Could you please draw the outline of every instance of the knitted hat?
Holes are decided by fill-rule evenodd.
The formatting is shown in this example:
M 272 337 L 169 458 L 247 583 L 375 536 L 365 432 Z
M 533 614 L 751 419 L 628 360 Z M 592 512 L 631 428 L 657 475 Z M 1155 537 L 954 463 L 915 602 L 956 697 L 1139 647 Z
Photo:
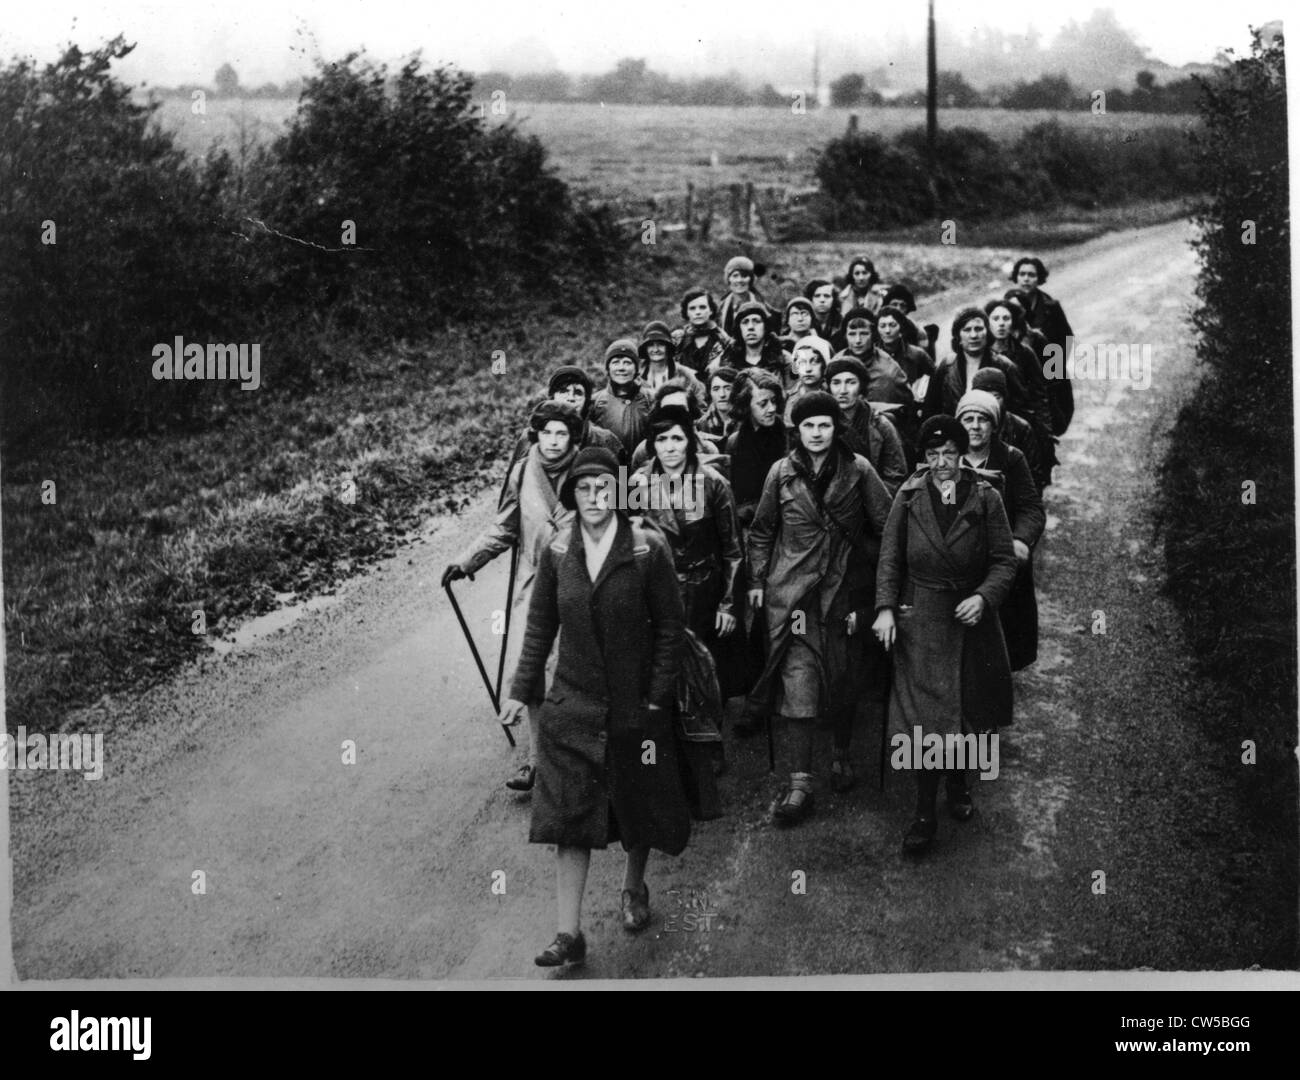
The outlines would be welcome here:
M 826 377 L 828 384 L 836 375 L 845 374 L 851 374 L 859 380 L 860 389 L 865 391 L 868 381 L 868 373 L 866 367 L 858 359 L 850 357 L 839 357 L 828 364 L 826 371 Z
M 631 359 L 635 364 L 639 359 L 637 342 L 629 338 L 614 340 L 606 349 L 604 355 L 604 362 L 607 370 L 610 361 L 617 357 L 625 357 Z
M 1000 394 L 1004 400 L 1007 396 L 1007 385 L 1005 373 L 996 367 L 980 368 L 974 375 L 972 381 L 972 389 Z
M 801 348 L 807 347 L 812 349 L 820 356 L 823 366 L 829 365 L 831 357 L 831 346 L 826 340 L 818 336 L 810 334 L 797 340 L 793 346 L 793 352 L 797 352 Z
M 676 349 L 669 328 L 663 321 L 653 321 L 645 326 L 637 351 L 640 357 L 648 361 L 647 346 L 652 343 L 659 343 L 666 346 L 666 357 L 670 362 Z
M 916 310 L 917 305 L 910 289 L 900 284 L 896 284 L 889 287 L 886 291 L 881 306 L 894 306 L 898 304 L 902 305 L 905 313 L 910 313 Z
M 553 396 L 556 392 L 576 383 L 583 387 L 585 394 L 584 404 L 581 411 L 581 415 L 584 420 L 591 406 L 594 387 L 590 376 L 580 367 L 573 365 L 565 365 L 556 369 L 549 378 L 547 393 L 548 397 Z
M 965 412 L 975 412 L 987 416 L 996 428 L 999 424 L 1001 419 L 1001 407 L 994 396 L 986 391 L 977 389 L 972 389 L 962 396 L 959 401 L 955 416 L 959 421 Z
M 969 448 L 969 437 L 963 425 L 953 417 L 943 414 L 930 416 L 922 425 L 917 443 L 918 456 L 923 456 L 927 449 L 940 447 L 950 440 L 954 443 L 960 453 L 965 453 Z
M 755 271 L 755 265 L 751 259 L 742 255 L 738 255 L 733 257 L 726 263 L 724 271 L 724 282 L 728 279 L 733 271 L 739 270 L 752 277 Z
M 838 429 L 842 423 L 841 411 L 838 404 L 832 395 L 823 391 L 814 391 L 799 396 L 791 410 L 792 425 L 797 428 L 803 421 L 812 417 L 823 416 L 831 417 Z
M 763 320 L 765 332 L 770 328 L 770 312 L 766 305 L 760 301 L 750 300 L 740 305 L 735 314 L 735 325 L 738 329 L 744 318 L 751 315 L 760 315 Z
M 552 400 L 546 400 L 539 404 L 534 410 L 529 419 L 530 439 L 535 442 L 537 433 L 541 432 L 551 421 L 562 421 L 569 429 L 572 439 L 575 443 L 581 436 L 583 427 L 583 419 L 573 408 L 566 404 Z
M 816 278 L 809 281 L 804 288 L 803 294 L 809 301 L 818 289 L 829 286 L 833 287 L 833 282 L 825 279 Z
M 785 314 L 787 322 L 792 309 L 799 308 L 807 311 L 810 316 L 815 316 L 810 300 L 802 296 L 795 296 L 788 301 L 785 308 Z
M 855 307 L 846 314 L 843 321 L 843 327 L 846 331 L 853 321 L 865 321 L 874 329 L 877 319 L 876 314 L 863 307 Z
M 602 447 L 586 447 L 578 452 L 568 473 L 561 485 L 559 496 L 561 504 L 567 509 L 576 511 L 576 502 L 574 496 L 574 489 L 578 480 L 584 477 L 592 476 L 609 475 L 613 478 L 617 477 L 619 469 L 618 461 L 611 451 Z

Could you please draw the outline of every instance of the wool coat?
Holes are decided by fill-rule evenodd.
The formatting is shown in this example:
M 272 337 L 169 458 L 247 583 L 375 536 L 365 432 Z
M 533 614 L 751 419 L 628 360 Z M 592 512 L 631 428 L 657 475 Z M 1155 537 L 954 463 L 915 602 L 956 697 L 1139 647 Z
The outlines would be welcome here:
M 612 432 L 619 439 L 621 451 L 618 455 L 620 461 L 627 461 L 648 430 L 648 419 L 652 404 L 652 395 L 639 383 L 634 382 L 632 392 L 616 392 L 610 384 L 593 395 L 590 417 L 592 422 Z
M 689 367 L 696 372 L 712 372 L 721 362 L 734 341 L 712 320 L 706 325 L 702 343 L 697 344 L 695 328 L 688 323 L 684 326 L 674 336 L 676 343 L 675 360 Z
M 954 416 L 960 399 L 967 392 L 970 358 L 962 351 L 941 362 L 930 380 L 921 410 L 922 420 L 940 414 Z M 975 370 L 994 367 L 1002 371 L 1007 382 L 1006 408 L 1032 423 L 1027 389 L 1016 363 L 1002 355 L 987 349 Z
M 850 448 L 870 461 L 892 497 L 909 472 L 907 460 L 902 441 L 893 423 L 879 414 L 865 401 L 859 400 L 853 407 L 842 411 L 846 427 L 844 437 Z
M 876 608 L 894 610 L 896 627 L 890 713 L 907 733 L 920 726 L 924 734 L 958 733 L 991 731 L 1012 722 L 1012 683 L 1005 642 L 997 613 L 1013 586 L 1018 566 L 1006 513 L 996 489 L 965 465 L 960 474 L 971 486 L 949 530 L 942 532 L 927 489 L 931 484 L 930 469 L 923 467 L 901 486 L 884 529 L 877 576 Z M 986 602 L 986 609 L 976 626 L 967 628 L 954 617 L 956 605 L 977 592 Z
M 651 846 L 674 856 L 685 848 L 690 832 L 690 810 L 681 784 L 673 726 L 675 668 L 683 643 L 683 609 L 669 548 L 651 528 L 639 532 L 639 545 L 629 521 L 620 512 L 611 525 L 619 530 L 594 582 L 588 572 L 579 523 L 544 549 L 532 595 L 523 650 L 509 696 L 535 707 L 539 702 L 536 779 L 532 799 L 530 842 L 599 848 L 618 838 L 626 849 Z M 549 688 L 544 687 L 544 663 L 558 633 L 560 638 L 555 676 Z M 644 741 L 653 741 L 654 760 L 648 760 Z
M 778 338 L 769 334 L 762 340 L 759 364 L 750 364 L 747 359 L 747 348 L 743 340 L 735 340 L 722 358 L 718 366 L 727 366 L 741 372 L 756 367 L 767 371 L 784 381 L 788 368 L 785 352 Z
M 1068 359 L 1068 339 L 1073 336 L 1073 330 L 1059 302 L 1039 288 L 1031 298 L 1031 305 L 1026 313 L 1026 322 L 1029 327 L 1041 333 L 1047 344 L 1059 345 L 1064 352 L 1064 358 Z M 1064 434 L 1072 418 L 1074 407 L 1072 384 L 1068 378 L 1047 380 L 1049 400 L 1053 409 L 1054 419 L 1053 433 L 1058 435 Z M 1040 350 L 1039 361 L 1047 359 Z
M 821 690 L 808 696 L 820 699 L 823 714 L 855 706 L 864 691 L 884 679 L 884 670 L 871 660 L 869 622 L 881 533 L 889 514 L 890 494 L 868 460 L 839 443 L 827 468 L 835 469 L 820 504 L 810 484 L 804 455 L 796 449 L 776 463 L 769 472 L 749 535 L 748 564 L 750 588 L 763 588 L 768 642 L 767 662 L 745 706 L 749 715 L 763 715 L 776 709 L 783 665 L 795 632 L 795 613 L 816 604 L 819 618 L 805 622 L 817 630 L 800 638 L 816 656 Z M 852 612 L 859 612 L 858 633 L 848 636 L 844 619 Z
M 1036 660 L 1038 643 L 1038 615 L 1033 574 L 1033 549 L 1043 533 L 1046 519 L 1040 493 L 1023 454 L 994 435 L 982 470 L 999 478 L 995 485 L 1002 496 L 1013 539 L 1022 541 L 1030 550 L 1030 559 L 1019 563 L 1016 578 L 1010 593 L 998 612 L 1006 642 L 1011 671 L 1021 670 Z

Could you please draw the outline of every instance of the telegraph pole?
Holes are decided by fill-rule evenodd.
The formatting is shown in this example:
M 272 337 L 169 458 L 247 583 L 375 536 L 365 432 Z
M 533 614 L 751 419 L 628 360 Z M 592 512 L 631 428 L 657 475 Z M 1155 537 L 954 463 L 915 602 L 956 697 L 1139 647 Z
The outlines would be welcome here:
M 936 152 L 937 128 L 937 74 L 936 51 L 936 34 L 934 10 L 934 0 L 929 0 L 928 13 L 927 68 L 928 73 L 927 84 L 927 151 L 933 163 Z

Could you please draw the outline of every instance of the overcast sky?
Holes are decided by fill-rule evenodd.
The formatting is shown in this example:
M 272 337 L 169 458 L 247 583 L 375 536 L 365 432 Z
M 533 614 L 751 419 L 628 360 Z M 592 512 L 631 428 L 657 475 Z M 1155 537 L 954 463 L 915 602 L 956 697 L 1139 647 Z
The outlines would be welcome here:
M 86 47 L 122 31 L 138 50 L 116 70 L 128 82 L 208 84 L 220 63 L 231 61 L 246 86 L 310 72 L 315 55 L 333 58 L 364 45 L 373 59 L 391 62 L 421 48 L 428 61 L 448 61 L 475 72 L 530 53 L 571 73 L 607 71 L 622 56 L 644 57 L 651 67 L 674 74 L 699 73 L 709 57 L 741 55 L 759 68 L 775 48 L 822 41 L 920 39 L 925 27 L 926 0 L 896 0 L 888 5 L 864 0 L 746 0 L 733 4 L 715 0 L 662 0 L 626 4 L 600 0 L 483 0 L 479 3 L 409 0 L 227 0 L 223 3 L 140 0 L 29 0 L 8 5 L 0 30 L 0 56 L 29 55 L 46 62 L 70 39 Z M 1083 23 L 1096 7 L 1114 7 L 1120 23 L 1158 58 L 1174 65 L 1211 61 L 1220 47 L 1248 51 L 1248 28 L 1280 17 L 1280 0 L 1244 0 L 1239 4 L 1202 0 L 1032 0 L 937 0 L 938 19 L 954 27 L 996 26 L 1017 33 L 1032 24 L 1048 44 L 1058 27 L 1072 19 Z

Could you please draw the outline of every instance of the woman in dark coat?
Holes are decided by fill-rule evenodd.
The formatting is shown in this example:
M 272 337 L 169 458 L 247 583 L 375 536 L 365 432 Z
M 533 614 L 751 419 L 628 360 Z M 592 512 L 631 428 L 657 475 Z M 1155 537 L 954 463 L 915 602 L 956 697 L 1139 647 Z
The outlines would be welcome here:
M 675 355 L 676 359 L 704 377 L 705 373 L 714 370 L 721 362 L 734 341 L 716 322 L 720 308 L 711 293 L 704 288 L 693 288 L 684 293 L 680 308 L 684 326 L 674 334 L 677 347 Z
M 994 613 L 1006 599 L 1015 580 L 1017 561 L 1006 513 L 996 489 L 959 461 L 969 444 L 965 430 L 951 415 L 927 419 L 917 445 L 926 465 L 901 486 L 885 527 L 878 566 L 874 632 L 885 649 L 895 649 L 890 711 L 911 738 L 919 727 L 924 736 L 994 732 L 1012 720 L 1012 683 L 1001 625 Z M 904 839 L 904 853 L 920 853 L 929 847 L 937 830 L 935 806 L 940 771 L 922 768 L 917 774 L 918 795 L 916 815 Z M 956 820 L 968 820 L 974 811 L 964 770 L 948 774 L 948 806 Z
M 990 329 L 990 344 L 993 351 L 1012 360 L 1023 378 L 1027 393 L 1029 414 L 1024 418 L 1032 424 L 1039 445 L 1039 458 L 1055 466 L 1053 427 L 1053 412 L 1049 399 L 1047 380 L 1043 376 L 1041 363 L 1034 351 L 1024 340 L 1023 312 L 1019 306 L 1004 299 L 987 302 L 984 309 L 989 319 Z
M 952 416 L 962 396 L 972 388 L 975 373 L 982 368 L 995 367 L 1003 372 L 1007 381 L 1008 395 L 1007 408 L 1026 419 L 1030 418 L 1028 395 L 1024 380 L 1014 362 L 992 351 L 988 316 L 978 307 L 969 307 L 960 311 L 953 321 L 951 341 L 953 353 L 938 366 L 930 381 L 922 406 L 923 419 L 938 415 Z
M 965 463 L 996 478 L 995 484 L 1002 498 L 1009 522 L 1018 563 L 1016 581 L 1009 596 L 999 609 L 1011 670 L 1020 670 L 1037 660 L 1038 616 L 1033 577 L 1032 553 L 1045 528 L 1045 514 L 1040 494 L 1024 456 L 1019 450 L 1004 443 L 997 434 L 1001 419 L 1001 406 L 993 394 L 977 389 L 964 396 L 958 407 L 957 416 L 967 431 L 969 447 L 964 456 Z
M 682 643 L 683 610 L 670 551 L 656 531 L 636 527 L 612 505 L 617 461 L 608 451 L 589 449 L 578 455 L 561 490 L 561 501 L 578 514 L 571 531 L 552 542 L 543 553 L 531 602 L 523 652 L 499 721 L 515 724 L 527 705 L 539 705 L 537 782 L 533 797 L 529 842 L 557 845 L 558 932 L 553 943 L 535 959 L 539 966 L 580 963 L 587 949 L 580 928 L 580 912 L 591 852 L 618 838 L 628 853 L 621 904 L 625 929 L 636 932 L 649 924 L 648 890 L 644 878 L 650 848 L 679 855 L 689 839 L 690 818 L 677 767 L 672 725 L 675 667 Z M 545 660 L 558 633 L 560 640 L 556 675 L 549 689 L 543 687 Z
M 733 387 L 732 410 L 740 425 L 724 444 L 730 463 L 730 475 L 743 545 L 770 470 L 787 453 L 788 441 L 783 419 L 785 395 L 780 379 L 765 371 L 755 370 L 739 374 Z M 746 602 L 738 613 L 744 635 L 741 648 L 744 661 L 743 685 L 748 690 L 764 667 L 767 637 L 761 608 L 752 611 Z M 734 732 L 741 737 L 756 735 L 761 728 L 760 717 L 741 716 L 734 724 Z M 742 566 L 739 596 L 743 599 L 748 595 L 747 572 Z
M 621 339 L 612 343 L 605 351 L 606 386 L 594 394 L 590 414 L 591 422 L 612 432 L 620 441 L 622 448 L 619 460 L 628 460 L 645 434 L 652 396 L 637 378 L 638 355 L 634 344 L 628 339 Z
M 803 293 L 812 306 L 814 317 L 813 329 L 822 337 L 834 344 L 841 327 L 842 320 L 835 287 L 832 282 L 824 279 L 811 279 L 805 287 Z
M 831 721 L 837 788 L 851 782 L 848 754 L 853 714 L 863 693 L 884 678 L 883 653 L 869 653 L 865 631 L 875 592 L 875 570 L 881 533 L 889 512 L 890 495 L 868 460 L 848 449 L 842 440 L 843 421 L 836 400 L 824 391 L 802 396 L 792 415 L 799 442 L 769 473 L 748 539 L 749 603 L 765 610 L 769 645 L 766 665 L 745 706 L 749 715 L 776 714 L 786 718 L 792 768 L 790 782 L 774 812 L 777 823 L 791 825 L 804 820 L 814 807 L 812 763 L 815 721 L 820 717 Z
M 1048 270 L 1039 258 L 1026 256 L 1016 260 L 1009 278 L 1025 296 L 1025 318 L 1027 326 L 1041 332 L 1047 343 L 1059 346 L 1067 359 L 1070 352 L 1068 345 L 1073 331 L 1060 303 L 1042 289 L 1048 279 Z M 1072 388 L 1069 379 L 1048 379 L 1048 391 L 1056 422 L 1052 432 L 1058 436 L 1064 434 L 1072 418 L 1074 407 Z
M 1024 456 L 1034 482 L 1040 493 L 1048 481 L 1039 454 L 1039 442 L 1036 434 L 1028 422 L 1006 408 L 1006 380 L 1003 372 L 995 368 L 986 368 L 977 372 L 973 381 L 973 389 L 987 391 L 995 398 L 1001 411 L 1001 421 L 996 433 L 999 441 L 1008 447 L 1014 447 Z

